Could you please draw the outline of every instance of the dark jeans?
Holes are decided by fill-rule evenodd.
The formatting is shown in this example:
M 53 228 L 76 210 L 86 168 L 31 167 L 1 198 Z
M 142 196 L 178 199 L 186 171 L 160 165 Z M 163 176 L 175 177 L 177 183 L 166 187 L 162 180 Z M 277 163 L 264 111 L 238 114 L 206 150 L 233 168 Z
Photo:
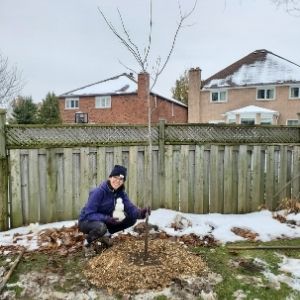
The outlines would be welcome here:
M 107 231 L 111 234 L 121 231 L 132 226 L 136 223 L 136 219 L 132 219 L 126 218 L 124 220 L 117 224 L 112 225 L 110 224 L 105 224 L 104 222 L 98 221 L 83 221 L 79 222 L 79 230 L 84 233 L 88 235 L 86 238 L 88 243 L 90 243 L 95 240 L 103 236 Z

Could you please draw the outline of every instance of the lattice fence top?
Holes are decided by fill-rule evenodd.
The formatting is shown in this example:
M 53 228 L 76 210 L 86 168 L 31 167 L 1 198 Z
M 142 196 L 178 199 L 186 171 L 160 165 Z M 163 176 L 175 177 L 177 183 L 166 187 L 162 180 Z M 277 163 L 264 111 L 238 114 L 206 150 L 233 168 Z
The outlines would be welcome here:
M 145 126 L 141 127 L 125 126 L 62 126 L 48 127 L 8 126 L 6 132 L 6 138 L 7 148 L 11 148 L 22 147 L 26 148 L 37 147 L 62 147 L 85 146 L 95 146 L 111 144 L 111 145 L 120 144 L 142 144 L 148 142 L 148 128 Z M 158 131 L 156 127 L 151 129 L 152 140 L 157 141 L 158 137 Z
M 148 126 L 127 126 L 123 125 L 107 126 L 84 125 L 54 126 L 24 126 L 8 125 L 6 128 L 6 148 L 29 148 L 52 147 L 62 147 L 120 145 L 124 145 L 137 144 L 142 145 L 148 143 Z M 257 144 L 278 144 L 289 143 L 291 144 L 300 143 L 300 127 L 294 126 L 252 126 L 230 125 L 196 124 L 191 124 L 177 125 L 172 124 L 159 127 L 155 125 L 151 129 L 151 139 L 153 144 L 157 144 L 160 136 L 164 137 L 164 142 L 172 144 L 206 143 L 231 144 L 252 143 Z M 160 129 L 165 131 L 160 133 Z
M 176 126 L 171 125 L 166 127 L 165 136 L 166 141 L 173 143 L 178 142 L 180 143 L 185 142 L 208 143 L 234 143 L 238 144 L 243 143 L 270 143 L 274 144 L 289 143 L 300 143 L 300 127 L 286 126 L 254 126 L 232 125 L 217 125 L 209 124 L 205 125 L 203 124 L 188 125 Z

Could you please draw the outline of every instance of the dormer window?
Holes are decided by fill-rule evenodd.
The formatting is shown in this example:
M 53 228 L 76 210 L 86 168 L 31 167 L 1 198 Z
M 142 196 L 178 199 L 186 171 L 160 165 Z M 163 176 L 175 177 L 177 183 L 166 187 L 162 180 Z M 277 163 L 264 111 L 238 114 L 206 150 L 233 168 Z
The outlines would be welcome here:
M 97 96 L 95 99 L 95 108 L 111 108 L 111 96 Z
M 271 88 L 258 88 L 257 91 L 257 100 L 274 100 L 275 98 L 275 88 L 273 87 Z
M 227 91 L 225 90 L 219 90 L 217 91 L 211 91 L 211 102 L 215 102 L 213 103 L 220 102 L 227 102 Z
M 289 98 L 292 99 L 300 99 L 300 87 L 298 86 L 292 86 L 291 88 L 290 86 L 289 93 Z

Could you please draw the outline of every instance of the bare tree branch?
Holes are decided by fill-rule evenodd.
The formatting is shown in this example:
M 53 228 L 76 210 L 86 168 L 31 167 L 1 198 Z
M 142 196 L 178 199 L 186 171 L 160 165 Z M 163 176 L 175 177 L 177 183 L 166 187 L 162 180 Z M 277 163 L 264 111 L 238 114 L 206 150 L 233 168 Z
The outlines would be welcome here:
M 143 71 L 145 71 L 144 68 L 143 64 L 139 56 L 136 52 L 128 43 L 119 33 L 113 25 L 106 17 L 100 8 L 98 6 L 98 9 L 104 20 L 107 25 L 113 33 L 124 45 L 132 54 L 140 66 L 142 67 Z
M 284 6 L 287 13 L 291 15 L 299 17 L 300 15 L 300 0 L 270 0 L 278 7 Z
M 197 4 L 197 0 L 196 0 L 191 10 L 183 15 L 182 12 L 181 7 L 179 1 L 178 3 L 180 15 L 180 19 L 174 35 L 171 47 L 163 65 L 162 66 L 157 72 L 155 75 L 155 78 L 151 87 L 150 90 L 152 90 L 155 85 L 160 74 L 164 71 L 173 52 L 178 35 L 182 27 L 185 20 L 193 13 L 195 9 Z
M 16 66 L 9 67 L 8 58 L 4 57 L 0 52 L 0 106 L 7 108 L 9 104 L 13 99 L 20 92 L 24 85 L 24 84 L 21 78 L 21 74 L 18 70 Z
M 137 56 L 139 59 L 139 61 L 143 61 L 140 54 L 139 50 L 136 44 L 132 42 L 131 38 L 126 28 L 121 14 L 119 8 L 118 11 L 119 16 L 123 29 L 124 32 L 126 36 L 128 41 L 132 46 L 135 50 L 135 52 Z
M 149 28 L 148 41 L 148 45 L 146 49 L 145 56 L 143 61 L 144 65 L 146 63 L 148 59 L 148 55 L 149 55 L 152 42 L 152 29 L 153 25 L 152 16 L 153 18 L 152 11 L 153 13 L 152 6 L 152 0 L 150 0 L 150 6 L 149 10 L 150 8 L 149 21 Z

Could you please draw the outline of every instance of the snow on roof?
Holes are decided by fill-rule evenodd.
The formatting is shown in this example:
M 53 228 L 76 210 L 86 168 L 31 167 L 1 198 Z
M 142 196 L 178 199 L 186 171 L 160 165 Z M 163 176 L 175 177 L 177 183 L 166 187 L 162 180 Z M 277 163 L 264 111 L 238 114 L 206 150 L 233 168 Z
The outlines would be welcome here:
M 204 81 L 204 89 L 218 88 L 223 87 L 231 87 L 255 85 L 279 84 L 288 83 L 300 83 L 300 66 L 269 51 L 262 49 L 264 50 L 256 50 L 243 58 L 217 73 Z
M 132 74 L 123 73 L 119 75 L 112 77 L 93 83 L 86 85 L 82 87 L 71 90 L 60 95 L 61 97 L 72 96 L 83 96 L 100 94 L 113 94 L 132 93 L 137 91 L 137 81 L 133 78 Z
M 257 113 L 275 115 L 279 115 L 279 112 L 274 110 L 269 109 L 260 107 L 254 105 L 250 105 L 241 108 L 226 112 L 225 115 L 238 114 L 246 114 L 251 113 L 255 114 Z

